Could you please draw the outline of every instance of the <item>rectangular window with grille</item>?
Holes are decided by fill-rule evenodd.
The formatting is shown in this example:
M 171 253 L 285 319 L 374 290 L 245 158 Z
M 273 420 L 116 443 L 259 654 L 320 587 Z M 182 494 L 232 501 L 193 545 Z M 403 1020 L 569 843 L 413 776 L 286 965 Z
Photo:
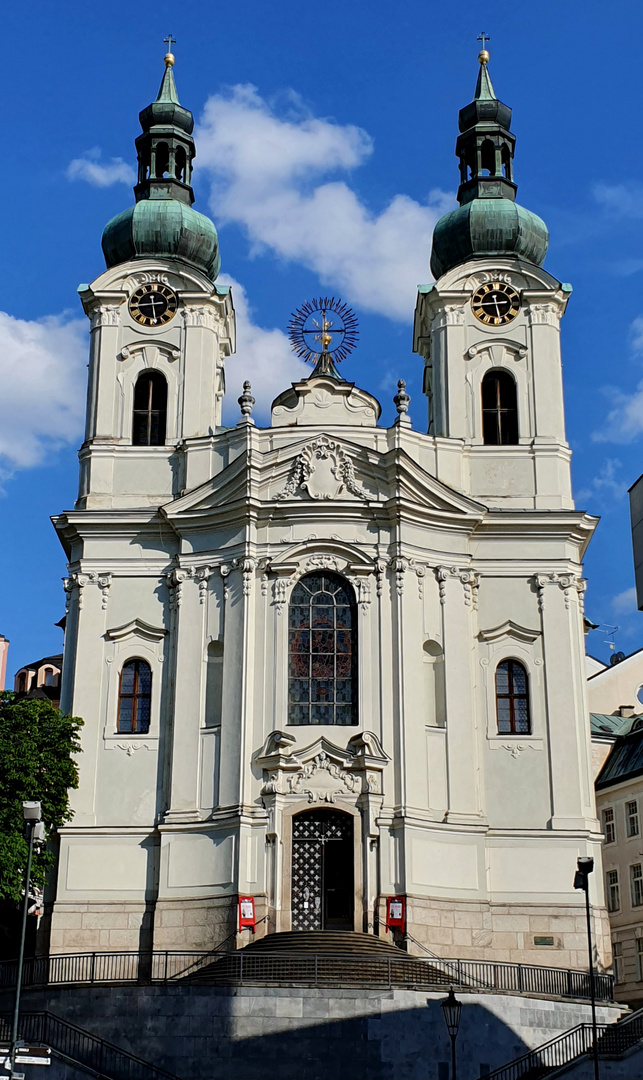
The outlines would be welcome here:
M 613 973 L 615 983 L 621 983 L 623 980 L 623 976 L 622 943 L 618 941 L 612 941 Z
M 639 836 L 639 828 L 638 805 L 637 800 L 636 800 L 626 802 L 627 837 Z
M 630 865 L 631 890 L 632 906 L 637 907 L 643 905 L 643 868 L 641 864 Z
M 607 891 L 608 912 L 617 912 L 620 908 L 620 898 L 619 891 L 618 870 L 607 871 L 606 877 Z
M 643 938 L 636 938 L 636 977 L 637 981 L 643 981 Z
M 615 842 L 615 827 L 614 812 L 613 808 L 607 808 L 602 812 L 603 824 L 603 829 L 605 836 L 605 844 Z

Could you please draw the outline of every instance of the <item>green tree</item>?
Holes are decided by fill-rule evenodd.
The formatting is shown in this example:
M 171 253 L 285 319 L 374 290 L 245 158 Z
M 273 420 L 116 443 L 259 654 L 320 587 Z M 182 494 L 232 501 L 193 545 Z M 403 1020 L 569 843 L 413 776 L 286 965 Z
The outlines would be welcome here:
M 48 834 L 72 818 L 72 812 L 69 807 L 68 790 L 78 786 L 78 767 L 71 754 L 80 752 L 79 732 L 83 721 L 63 713 L 46 698 L 19 697 L 12 692 L 4 691 L 0 693 L 0 901 L 18 901 L 22 894 L 24 875 L 28 852 L 24 832 L 22 801 L 37 800 L 41 802 L 43 819 Z M 55 855 L 45 846 L 34 854 L 32 883 L 42 888 L 48 868 L 54 864 Z

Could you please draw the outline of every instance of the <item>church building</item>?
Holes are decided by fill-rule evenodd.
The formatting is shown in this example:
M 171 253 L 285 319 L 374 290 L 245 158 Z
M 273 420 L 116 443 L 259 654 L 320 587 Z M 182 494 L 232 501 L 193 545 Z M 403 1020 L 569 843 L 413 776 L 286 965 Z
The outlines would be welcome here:
M 430 267 L 436 283 L 419 286 L 412 343 L 424 370 L 427 420 L 414 430 L 403 383 L 396 396 L 397 420 L 382 427 L 378 400 L 350 381 L 350 358 L 337 370 L 323 301 L 318 363 L 309 377 L 286 387 L 273 403 L 269 427 L 253 422 L 251 386 L 243 392 L 236 426 L 221 425 L 226 365 L 235 364 L 235 313 L 230 288 L 216 284 L 221 260 L 215 225 L 192 207 L 193 115 L 179 103 L 170 52 L 157 99 L 141 112 L 135 204 L 106 225 L 102 241 L 107 270 L 78 292 L 91 326 L 86 432 L 81 446 L 78 501 L 54 521 L 69 562 L 61 708 L 84 719 L 79 789 L 72 793 L 73 820 L 60 831 L 58 868 L 46 919 L 52 952 L 235 948 L 248 942 L 248 931 L 238 932 L 238 898 L 254 899 L 257 936 L 294 931 L 355 931 L 385 938 L 391 897 L 403 913 L 397 937 L 411 953 L 567 967 L 587 966 L 583 896 L 572 888 L 578 856 L 593 856 L 594 929 L 602 963 L 609 965 L 609 932 L 603 899 L 600 829 L 595 812 L 585 679 L 582 559 L 597 520 L 574 508 L 564 418 L 559 326 L 572 290 L 543 269 L 549 236 L 543 220 L 517 204 L 511 110 L 496 98 L 483 49 L 474 98 L 458 114 L 459 207 L 436 225 Z

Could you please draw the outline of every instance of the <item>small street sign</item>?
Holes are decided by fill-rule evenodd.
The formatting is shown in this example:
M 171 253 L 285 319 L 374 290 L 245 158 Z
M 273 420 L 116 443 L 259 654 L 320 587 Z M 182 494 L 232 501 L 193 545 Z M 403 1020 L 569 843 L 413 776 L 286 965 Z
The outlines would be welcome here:
M 31 1047 L 23 1046 L 18 1048 L 15 1059 L 15 1064 L 51 1065 L 51 1048 L 37 1046 Z M 0 1064 L 5 1070 L 10 1071 L 10 1052 L 9 1047 L 4 1046 L 0 1046 Z

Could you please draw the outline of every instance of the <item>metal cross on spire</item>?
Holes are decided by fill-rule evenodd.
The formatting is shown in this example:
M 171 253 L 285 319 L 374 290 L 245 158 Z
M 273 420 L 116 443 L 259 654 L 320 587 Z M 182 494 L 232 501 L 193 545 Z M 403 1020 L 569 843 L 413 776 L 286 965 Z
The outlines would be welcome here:
M 491 38 L 483 32 L 477 37 L 477 41 L 480 41 L 482 50 L 486 50 L 486 44 Z
M 177 43 L 176 39 L 174 39 L 172 35 L 168 33 L 168 36 L 164 39 L 164 43 L 166 43 L 168 47 L 168 53 L 172 53 L 172 45 Z

